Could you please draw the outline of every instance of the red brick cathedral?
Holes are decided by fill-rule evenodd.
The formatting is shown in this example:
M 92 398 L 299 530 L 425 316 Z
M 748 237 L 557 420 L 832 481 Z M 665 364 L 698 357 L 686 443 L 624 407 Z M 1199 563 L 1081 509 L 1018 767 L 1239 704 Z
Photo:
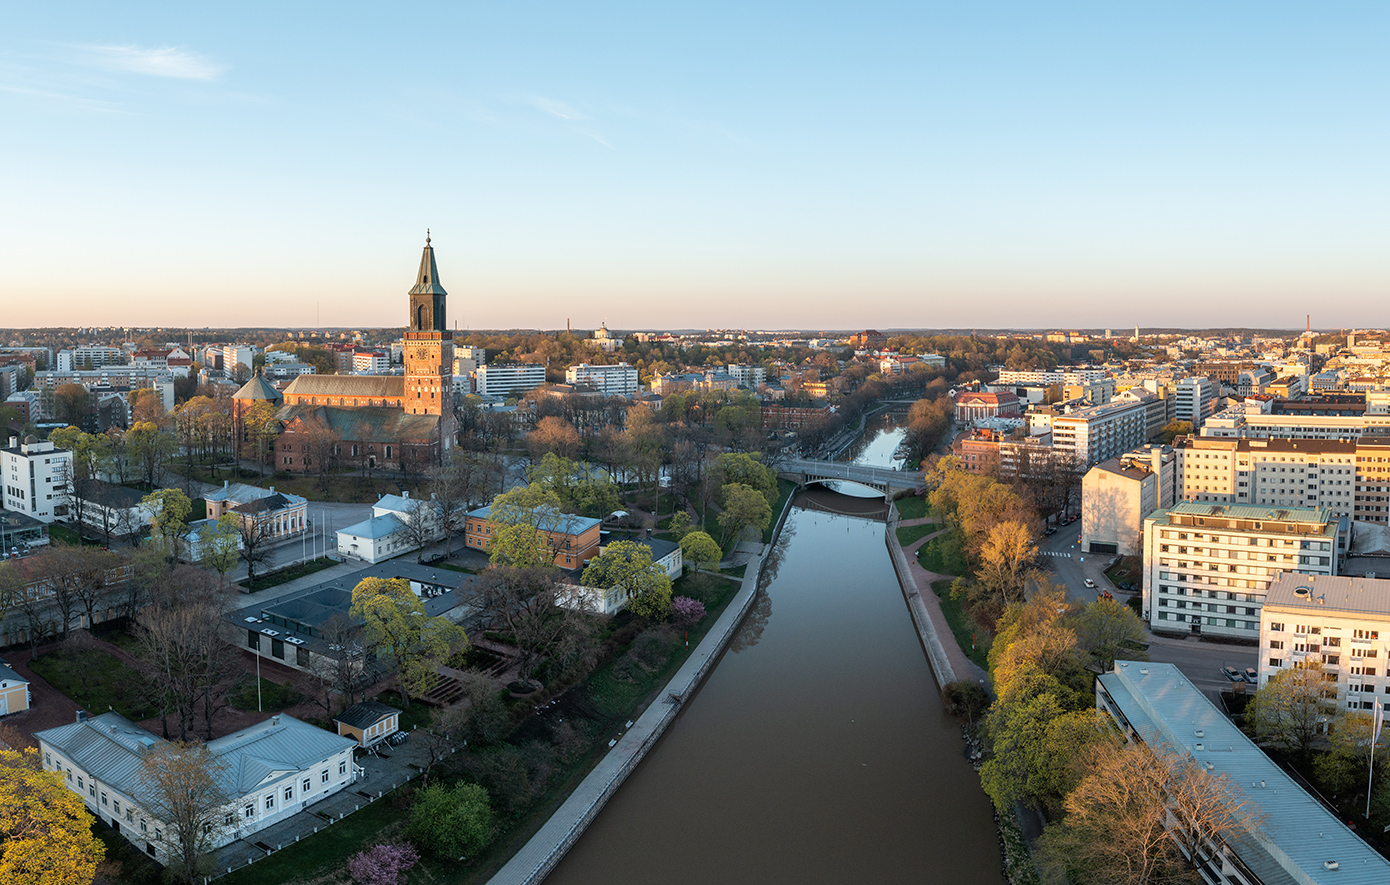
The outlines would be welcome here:
M 404 341 L 405 376 L 300 375 L 283 391 L 284 403 L 278 415 L 283 429 L 276 448 L 276 468 L 292 472 L 316 473 L 323 469 L 356 468 L 419 471 L 437 462 L 457 440 L 452 391 L 453 338 L 446 326 L 446 291 L 440 283 L 433 250 L 427 235 L 416 283 L 409 293 L 409 319 Z

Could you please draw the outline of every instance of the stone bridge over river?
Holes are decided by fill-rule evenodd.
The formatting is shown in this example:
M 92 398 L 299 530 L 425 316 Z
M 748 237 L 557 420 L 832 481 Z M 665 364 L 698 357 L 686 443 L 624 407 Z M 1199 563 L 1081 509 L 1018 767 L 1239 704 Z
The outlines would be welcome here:
M 921 486 L 925 475 L 920 471 L 907 471 L 837 462 L 803 459 L 792 459 L 780 463 L 777 467 L 779 475 L 803 485 L 851 482 L 871 488 L 887 495 Z

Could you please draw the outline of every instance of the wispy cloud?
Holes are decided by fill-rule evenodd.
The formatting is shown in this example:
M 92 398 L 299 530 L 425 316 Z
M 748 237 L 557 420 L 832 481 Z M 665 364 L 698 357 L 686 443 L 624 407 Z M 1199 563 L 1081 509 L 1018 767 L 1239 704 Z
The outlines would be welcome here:
M 591 116 L 564 102 L 533 94 L 518 96 L 519 102 L 561 121 L 578 134 L 591 139 L 612 150 L 612 145 L 590 124 L 592 120 Z
M 69 60 L 77 64 L 110 71 L 180 79 L 214 80 L 226 70 L 226 66 L 193 52 L 175 47 L 145 48 L 132 45 L 111 45 L 78 44 L 67 46 Z

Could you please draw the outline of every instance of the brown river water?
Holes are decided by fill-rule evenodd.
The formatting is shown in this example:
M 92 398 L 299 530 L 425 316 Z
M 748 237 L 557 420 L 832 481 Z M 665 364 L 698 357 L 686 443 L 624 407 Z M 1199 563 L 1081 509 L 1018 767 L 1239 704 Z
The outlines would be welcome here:
M 931 883 L 1002 884 L 996 829 L 977 776 L 964 757 L 959 725 L 943 712 L 935 684 L 885 549 L 881 502 L 813 490 L 798 497 L 765 575 L 765 587 L 735 640 L 680 716 L 551 875 L 546 885 L 602 883 Z M 844 514 L 877 509 L 877 518 Z

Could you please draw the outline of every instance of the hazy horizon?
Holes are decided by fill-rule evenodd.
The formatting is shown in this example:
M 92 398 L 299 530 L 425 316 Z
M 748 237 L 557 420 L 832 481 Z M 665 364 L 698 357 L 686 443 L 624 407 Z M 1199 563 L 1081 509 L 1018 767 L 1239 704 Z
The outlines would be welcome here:
M 99 326 L 360 328 L 401 325 L 427 226 L 460 328 L 708 328 L 974 328 L 1288 327 L 1373 327 L 1390 286 L 1389 123 L 1380 109 L 1390 64 L 1382 43 L 1390 12 L 1383 4 L 1135 7 L 1096 3 L 757 5 L 454 5 L 140 9 L 77 2 L 56 18 L 37 5 L 12 9 L 0 38 L 0 109 L 9 125 L 0 153 L 8 173 L 0 229 L 0 322 L 10 327 Z

